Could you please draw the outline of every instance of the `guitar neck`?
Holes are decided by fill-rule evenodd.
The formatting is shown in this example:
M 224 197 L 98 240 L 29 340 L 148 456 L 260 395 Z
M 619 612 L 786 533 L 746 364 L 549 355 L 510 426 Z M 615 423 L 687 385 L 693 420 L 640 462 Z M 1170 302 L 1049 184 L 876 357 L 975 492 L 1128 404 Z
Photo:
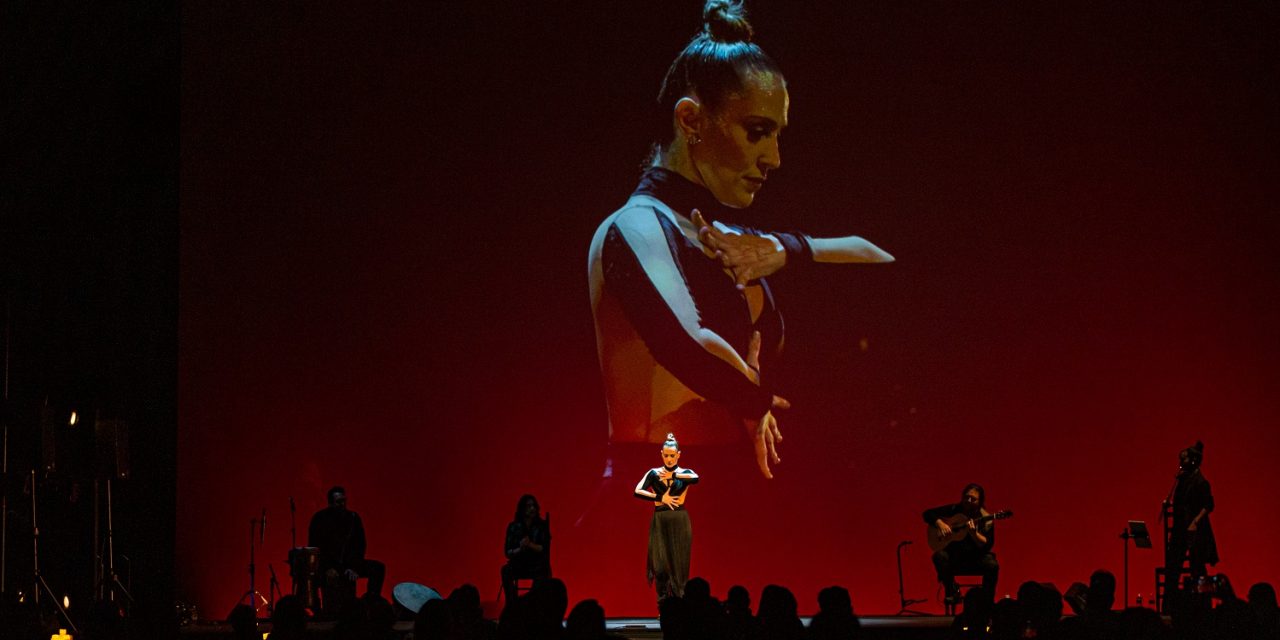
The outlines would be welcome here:
M 974 518 L 970 519 L 977 525 L 981 525 L 995 520 L 999 517 L 997 514 L 994 513 Z M 965 520 L 958 525 L 951 528 L 954 530 L 961 530 L 969 528 L 969 520 Z

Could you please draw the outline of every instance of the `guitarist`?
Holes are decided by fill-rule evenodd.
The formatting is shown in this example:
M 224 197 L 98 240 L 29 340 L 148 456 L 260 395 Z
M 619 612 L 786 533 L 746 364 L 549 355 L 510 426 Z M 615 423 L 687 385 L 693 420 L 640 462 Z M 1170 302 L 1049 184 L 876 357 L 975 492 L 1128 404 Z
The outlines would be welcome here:
M 963 488 L 960 502 L 930 509 L 923 512 L 923 519 L 930 527 L 930 534 L 942 539 L 954 536 L 954 540 L 932 555 L 932 559 L 939 580 L 946 589 L 946 602 L 953 603 L 959 599 L 958 588 L 954 579 L 955 575 L 981 575 L 983 588 L 988 602 L 994 598 L 999 569 L 995 554 L 991 550 L 995 541 L 994 519 L 982 523 L 975 523 L 975 519 L 988 515 L 985 509 L 985 491 L 980 484 L 971 483 Z

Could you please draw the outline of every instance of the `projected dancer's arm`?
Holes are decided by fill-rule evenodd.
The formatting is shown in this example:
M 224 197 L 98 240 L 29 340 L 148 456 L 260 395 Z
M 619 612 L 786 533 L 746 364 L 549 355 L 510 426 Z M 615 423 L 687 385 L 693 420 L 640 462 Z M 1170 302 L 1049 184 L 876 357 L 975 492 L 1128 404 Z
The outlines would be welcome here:
M 730 227 L 708 223 L 698 210 L 694 210 L 691 221 L 699 228 L 699 236 L 709 256 L 715 258 L 732 273 L 737 287 L 741 290 L 750 282 L 777 272 L 787 264 L 788 252 L 779 238 L 771 234 L 754 235 L 740 232 Z M 884 263 L 894 261 L 894 257 L 860 236 L 832 238 L 811 238 L 790 234 L 798 241 L 807 243 L 814 262 L 823 263 Z
M 790 402 L 775 395 L 773 405 L 760 419 L 748 419 L 744 421 L 752 439 L 758 464 L 763 474 L 768 478 L 773 477 L 767 462 L 780 463 L 780 458 L 776 451 L 777 446 L 783 439 L 776 419 L 773 414 L 773 409 L 790 409 Z M 761 335 L 756 330 L 752 335 L 746 360 L 749 366 L 759 371 L 759 355 L 761 344 Z
M 746 422 L 753 438 L 758 438 L 758 424 L 763 421 L 772 426 L 771 432 L 776 433 L 776 420 L 772 419 L 771 410 L 789 408 L 789 403 L 773 394 L 761 376 L 758 360 L 759 338 L 754 341 L 746 359 L 726 340 L 703 323 L 663 223 L 667 222 L 674 234 L 679 234 L 669 220 L 653 209 L 639 207 L 620 214 L 606 234 L 602 251 L 603 274 L 609 288 L 614 291 L 628 319 L 655 359 L 695 393 L 724 406 Z M 780 462 L 775 449 L 776 437 L 766 444 L 756 443 L 757 461 L 763 475 L 772 479 L 769 462 Z

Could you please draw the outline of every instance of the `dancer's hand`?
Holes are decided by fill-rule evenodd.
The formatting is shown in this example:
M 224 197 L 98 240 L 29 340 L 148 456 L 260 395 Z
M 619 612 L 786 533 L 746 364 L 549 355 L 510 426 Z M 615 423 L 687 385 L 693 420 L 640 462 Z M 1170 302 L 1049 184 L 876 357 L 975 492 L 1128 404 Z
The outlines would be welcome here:
M 669 492 L 662 495 L 661 502 L 665 505 L 670 509 L 673 510 L 677 507 L 679 503 L 673 498 Z
M 776 419 L 770 410 L 759 420 L 750 420 L 746 421 L 749 433 L 752 438 L 758 465 L 765 478 L 772 480 L 773 476 L 769 464 L 779 464 L 781 460 L 777 453 L 777 444 L 783 440 Z M 774 404 L 778 407 L 781 402 L 790 405 L 784 399 L 774 396 Z
M 763 475 L 768 479 L 772 479 L 773 475 L 769 467 L 770 461 L 774 464 L 780 463 L 780 458 L 777 453 L 776 446 L 783 439 L 772 410 L 785 410 L 791 407 L 790 402 L 779 396 L 773 395 L 770 410 L 759 420 L 749 420 L 745 421 L 749 436 L 752 438 L 758 465 Z M 759 372 L 759 354 L 761 346 L 761 336 L 759 331 L 753 331 L 746 356 L 745 361 L 754 371 Z
M 786 253 L 771 239 L 754 235 L 726 233 L 718 229 L 705 220 L 700 211 L 695 209 L 691 216 L 694 225 L 699 229 L 698 234 L 707 255 L 719 261 L 723 267 L 730 270 L 733 275 L 737 289 L 743 290 L 748 282 L 771 275 L 784 267 L 786 263 Z

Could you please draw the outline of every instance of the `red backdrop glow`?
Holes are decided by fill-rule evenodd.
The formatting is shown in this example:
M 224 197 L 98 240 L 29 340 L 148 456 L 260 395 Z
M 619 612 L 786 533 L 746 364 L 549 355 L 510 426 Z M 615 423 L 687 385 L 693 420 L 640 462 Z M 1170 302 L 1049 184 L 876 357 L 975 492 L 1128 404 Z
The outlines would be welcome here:
M 984 483 L 991 507 L 1015 510 L 998 535 L 1002 593 L 1031 578 L 1065 586 L 1102 566 L 1122 576 L 1120 532 L 1130 518 L 1156 523 L 1180 450 L 1201 438 L 1219 509 L 1213 516 L 1225 571 L 1239 588 L 1280 577 L 1274 487 L 1280 486 L 1276 249 L 1277 77 L 1274 57 L 1263 52 L 1276 9 L 1142 3 L 1085 10 L 971 5 L 827 7 L 753 3 L 758 42 L 779 61 L 791 86 L 791 126 L 782 137 L 782 166 L 752 207 L 761 227 L 866 236 L 898 257 L 889 267 L 822 268 L 778 291 L 788 330 L 782 460 L 771 483 L 754 472 L 749 446 L 686 448 L 684 461 L 705 478 L 692 492 L 693 568 L 721 597 L 731 584 L 790 586 L 808 614 L 822 586 L 847 585 L 859 613 L 897 611 L 894 545 L 923 538 L 920 510 L 955 499 L 967 481 Z M 667 65 L 699 25 L 697 2 L 554 5 L 519 12 L 471 2 L 425 7 L 183 5 L 182 240 L 178 551 L 180 596 L 197 601 L 206 615 L 223 616 L 247 587 L 248 520 L 268 508 L 265 557 L 284 578 L 290 496 L 297 498 L 299 541 L 330 484 L 344 484 L 368 531 L 370 556 L 387 562 L 389 585 L 412 580 L 445 591 L 470 581 L 490 600 L 497 593 L 501 537 L 519 494 L 533 492 L 553 515 L 556 571 L 572 599 L 599 598 L 610 616 L 656 614 L 643 570 L 649 508 L 626 495 L 642 469 L 628 469 L 595 500 L 607 430 L 586 282 L 586 249 L 597 223 L 626 199 L 648 143 L 645 119 Z M 904 553 L 908 598 L 936 593 L 926 547 L 917 543 Z M 1131 597 L 1150 594 L 1158 553 L 1131 551 Z

